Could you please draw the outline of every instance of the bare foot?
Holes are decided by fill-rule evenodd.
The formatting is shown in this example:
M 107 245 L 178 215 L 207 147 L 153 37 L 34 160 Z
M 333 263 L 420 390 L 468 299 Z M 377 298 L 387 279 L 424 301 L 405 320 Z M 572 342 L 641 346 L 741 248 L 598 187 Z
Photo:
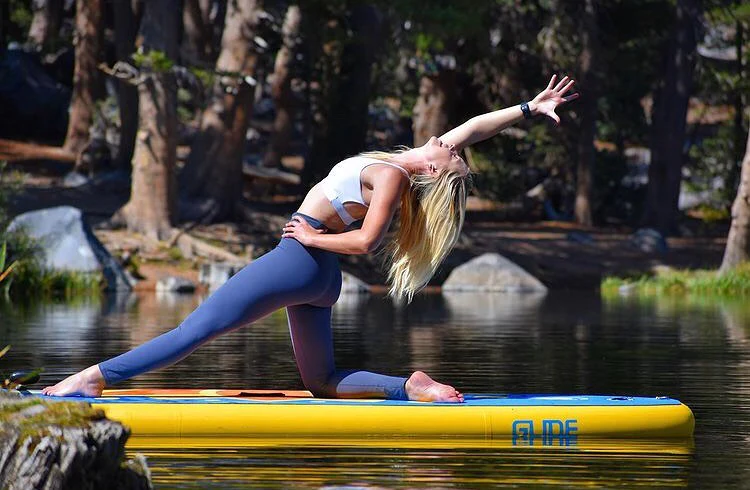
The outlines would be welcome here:
M 405 387 L 409 400 L 416 401 L 448 402 L 461 403 L 465 400 L 461 393 L 451 386 L 439 383 L 435 381 L 422 371 L 415 371 L 406 382 Z
M 44 388 L 41 393 L 50 396 L 74 396 L 97 397 L 101 395 L 105 385 L 104 379 L 97 364 L 86 369 L 67 378 L 53 386 Z

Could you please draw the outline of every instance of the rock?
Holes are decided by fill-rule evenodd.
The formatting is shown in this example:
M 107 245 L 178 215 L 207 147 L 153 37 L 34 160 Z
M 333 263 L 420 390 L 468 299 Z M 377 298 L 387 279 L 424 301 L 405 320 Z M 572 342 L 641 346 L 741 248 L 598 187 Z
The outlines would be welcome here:
M 8 227 L 8 232 L 21 230 L 36 241 L 42 249 L 44 256 L 44 265 L 50 269 L 92 273 L 101 272 L 105 278 L 107 291 L 125 291 L 133 289 L 133 281 L 125 273 L 118 263 L 96 237 L 82 218 L 80 209 L 68 206 L 61 206 L 24 213 L 16 217 Z
M 109 488 L 119 490 L 151 489 L 150 473 L 142 456 L 124 463 L 125 444 L 129 435 L 129 430 L 119 423 L 106 419 L 101 411 L 93 409 L 88 403 L 43 400 L 35 397 L 22 397 L 17 393 L 2 391 L 0 397 L 0 487 L 7 490 Z
M 199 283 L 206 285 L 212 290 L 216 289 L 226 282 L 230 278 L 244 267 L 247 264 L 234 264 L 222 262 L 211 262 L 207 263 L 201 264 L 199 271 Z
M 76 171 L 71 171 L 64 176 L 63 181 L 63 186 L 69 188 L 79 187 L 87 184 L 91 181 L 87 177 Z
M 159 279 L 156 285 L 156 292 L 163 292 L 190 293 L 195 292 L 196 286 L 191 280 L 176 276 L 167 276 Z
M 590 244 L 595 242 L 594 238 L 590 234 L 583 232 L 574 232 L 576 231 L 567 233 L 566 238 L 569 241 L 577 243 L 586 244 Z
M 501 255 L 494 253 L 487 253 L 475 258 L 464 264 L 455 268 L 442 286 L 443 291 L 449 292 L 456 291 L 494 291 L 519 293 L 546 292 L 547 288 L 537 279 L 522 268 Z
M 655 253 L 664 254 L 668 252 L 668 245 L 666 240 L 662 234 L 656 230 L 651 228 L 641 228 L 631 235 L 630 240 L 631 245 L 646 253 Z
M 452 316 L 464 319 L 472 319 L 479 320 L 475 328 L 495 329 L 497 325 L 508 325 L 516 323 L 518 318 L 533 319 L 541 314 L 543 304 L 547 296 L 546 292 L 530 293 L 521 295 L 498 292 L 477 292 L 473 294 L 465 294 L 461 292 L 443 291 L 442 295 Z
M 354 294 L 366 294 L 370 292 L 370 286 L 366 283 L 351 274 L 342 271 L 342 282 L 341 293 Z

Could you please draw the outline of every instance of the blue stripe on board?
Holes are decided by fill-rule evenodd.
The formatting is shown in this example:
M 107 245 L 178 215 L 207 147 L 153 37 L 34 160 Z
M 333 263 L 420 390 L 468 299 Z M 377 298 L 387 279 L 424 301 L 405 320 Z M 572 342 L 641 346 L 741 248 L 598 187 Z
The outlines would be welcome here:
M 375 399 L 361 400 L 341 400 L 306 398 L 296 398 L 272 400 L 254 399 L 235 397 L 188 397 L 126 396 L 99 398 L 75 397 L 41 397 L 48 399 L 78 401 L 100 404 L 119 404 L 123 403 L 144 404 L 274 404 L 374 406 L 489 406 L 505 407 L 520 406 L 603 406 L 616 407 L 679 405 L 680 401 L 666 397 L 634 397 L 590 395 L 477 395 L 467 394 L 463 404 L 445 403 L 430 403 Z

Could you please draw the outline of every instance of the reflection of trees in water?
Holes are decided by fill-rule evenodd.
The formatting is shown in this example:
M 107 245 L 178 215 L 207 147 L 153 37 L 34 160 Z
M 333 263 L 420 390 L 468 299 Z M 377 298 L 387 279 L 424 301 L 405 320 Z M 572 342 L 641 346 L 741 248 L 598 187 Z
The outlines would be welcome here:
M 222 448 L 218 458 L 216 448 L 186 447 L 182 440 L 179 452 L 172 448 L 138 450 L 148 458 L 155 486 L 191 486 L 197 481 L 210 481 L 214 487 L 255 487 L 284 488 L 295 486 L 318 488 L 353 488 L 373 490 L 388 488 L 483 488 L 487 487 L 576 488 L 596 488 L 687 487 L 695 464 L 686 443 L 675 441 L 642 442 L 636 441 L 604 441 L 577 447 L 550 446 L 529 448 L 509 447 L 509 441 L 458 441 L 454 439 L 428 440 L 391 439 L 372 441 L 352 442 L 345 446 L 325 446 L 315 440 L 303 445 L 262 440 L 257 447 Z M 394 471 L 385 471 L 384 462 Z
M 26 327 L 24 332 L 13 332 L 14 354 L 28 356 L 30 365 L 44 366 L 48 374 L 56 373 L 56 367 L 50 366 L 46 359 L 54 358 L 65 360 L 74 360 L 87 355 L 89 350 L 96 347 L 97 322 L 101 315 L 99 301 L 95 298 L 88 298 L 71 304 L 59 304 L 52 303 L 38 304 L 26 314 L 22 315 L 23 321 L 18 324 Z
M 122 347 L 126 349 L 135 347 L 158 335 L 174 328 L 182 322 L 200 303 L 200 296 L 169 293 L 142 292 L 131 295 L 132 299 L 122 305 L 122 309 L 117 310 L 108 315 L 107 322 L 111 324 L 116 324 L 128 333 L 127 344 Z
M 394 375 L 405 375 L 408 371 L 408 327 L 404 319 L 404 309 L 396 306 L 387 296 L 371 295 L 342 295 L 334 307 L 332 320 L 334 335 L 334 344 L 337 367 L 345 369 L 364 369 Z
M 732 433 L 747 432 L 749 419 L 744 413 L 750 386 L 748 371 L 750 364 L 747 346 L 748 327 L 750 323 L 750 305 L 742 298 L 722 298 L 692 295 L 654 295 L 650 296 L 606 298 L 605 305 L 606 315 L 611 318 L 627 320 L 622 322 L 633 327 L 639 334 L 637 361 L 632 371 L 640 387 L 646 387 L 647 394 L 667 394 L 680 397 L 687 403 L 693 403 L 693 409 L 699 412 L 707 409 L 724 414 L 701 421 L 703 432 L 726 431 L 726 418 L 732 413 Z M 737 409 L 744 415 L 737 416 Z
M 618 315 L 628 312 L 633 318 L 645 318 L 653 328 L 678 328 L 680 345 L 720 345 L 726 342 L 731 344 L 744 342 L 750 332 L 750 304 L 743 298 L 727 298 L 693 295 L 652 295 L 648 296 L 617 296 L 605 299 L 605 311 Z

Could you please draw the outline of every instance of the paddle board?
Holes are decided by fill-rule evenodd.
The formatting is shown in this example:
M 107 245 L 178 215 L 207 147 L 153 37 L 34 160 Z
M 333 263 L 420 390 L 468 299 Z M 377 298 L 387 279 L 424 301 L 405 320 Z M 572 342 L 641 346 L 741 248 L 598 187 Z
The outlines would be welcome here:
M 513 445 L 574 445 L 580 438 L 647 439 L 692 437 L 695 423 L 692 411 L 679 401 L 668 397 L 607 396 L 597 395 L 538 395 L 466 394 L 464 403 L 438 403 L 369 399 L 317 399 L 305 391 L 222 390 L 178 389 L 106 390 L 99 398 L 64 397 L 55 399 L 86 401 L 103 410 L 109 418 L 120 421 L 130 427 L 135 437 L 196 438 L 216 437 L 239 438 L 277 438 L 331 440 L 371 438 L 464 438 L 476 440 L 507 440 Z

